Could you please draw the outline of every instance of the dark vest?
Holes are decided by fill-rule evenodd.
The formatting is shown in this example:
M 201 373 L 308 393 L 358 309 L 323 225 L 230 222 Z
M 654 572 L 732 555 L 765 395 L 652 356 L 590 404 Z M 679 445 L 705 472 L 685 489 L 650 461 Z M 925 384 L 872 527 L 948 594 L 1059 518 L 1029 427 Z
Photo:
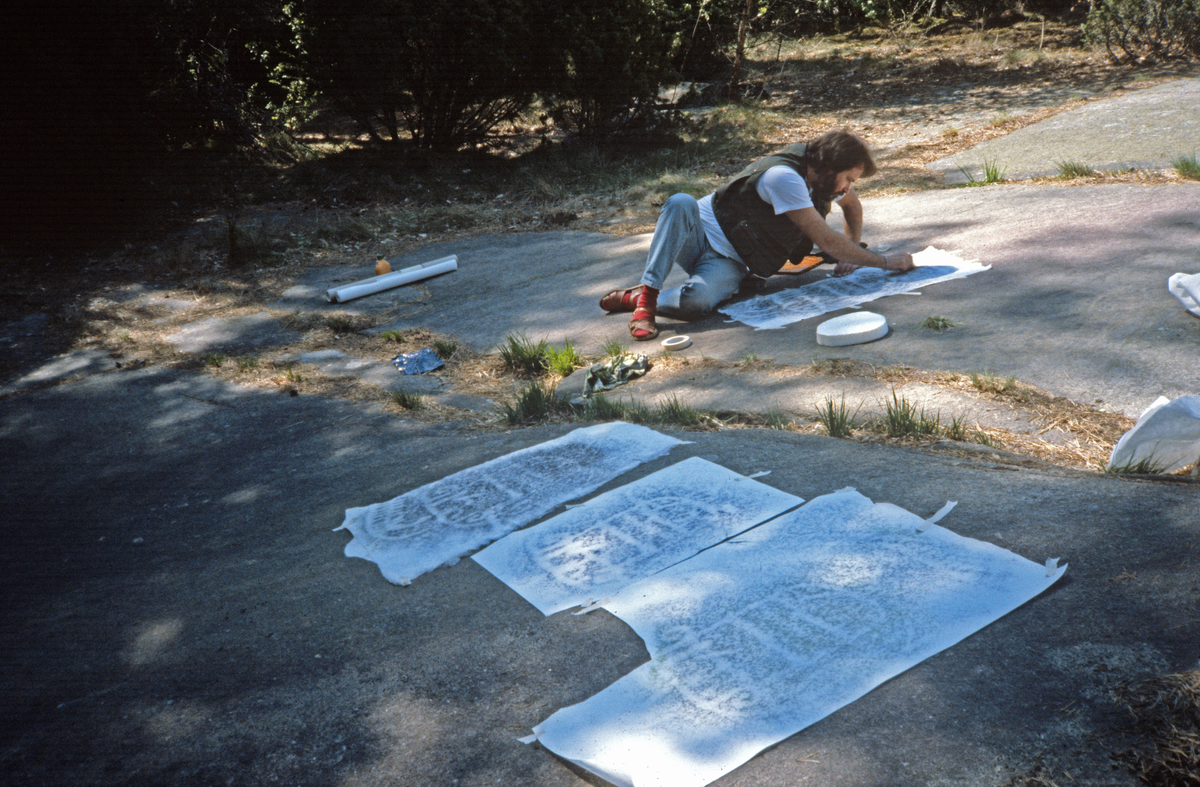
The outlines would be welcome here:
M 805 143 L 796 143 L 753 163 L 728 183 L 715 192 L 712 205 L 716 219 L 726 237 L 752 272 L 764 277 L 776 274 L 788 260 L 798 261 L 812 250 L 813 242 L 784 214 L 775 215 L 773 206 L 761 198 L 756 190 L 759 179 L 771 167 L 781 165 L 792 168 L 808 183 L 806 149 Z M 809 193 L 819 214 L 825 218 L 831 209 L 831 200 L 815 196 L 809 183 Z

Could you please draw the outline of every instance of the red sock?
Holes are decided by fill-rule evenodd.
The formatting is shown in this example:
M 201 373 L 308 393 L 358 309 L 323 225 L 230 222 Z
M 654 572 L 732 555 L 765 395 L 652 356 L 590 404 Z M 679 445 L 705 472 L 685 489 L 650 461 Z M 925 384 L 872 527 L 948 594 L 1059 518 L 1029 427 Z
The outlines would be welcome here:
M 652 316 L 656 315 L 657 298 L 659 294 L 659 290 L 643 285 L 642 289 L 636 304 L 635 311 L 646 311 Z

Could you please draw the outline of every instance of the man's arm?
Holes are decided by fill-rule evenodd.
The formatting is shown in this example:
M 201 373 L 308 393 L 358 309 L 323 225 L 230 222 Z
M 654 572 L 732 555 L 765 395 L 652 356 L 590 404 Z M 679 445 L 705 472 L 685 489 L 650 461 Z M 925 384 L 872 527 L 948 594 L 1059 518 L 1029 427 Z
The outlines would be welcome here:
M 864 249 L 848 237 L 834 232 L 814 208 L 810 207 L 787 211 L 786 216 L 802 230 L 807 237 L 842 263 L 858 266 L 866 266 L 898 271 L 910 271 L 914 266 L 912 256 L 908 254 L 893 255 L 889 258 Z M 859 215 L 859 227 L 861 232 L 861 204 L 858 209 Z
M 856 245 L 860 243 L 863 223 L 863 212 L 862 205 L 855 191 L 851 185 L 846 194 L 836 202 L 842 210 L 844 230 L 844 234 Z

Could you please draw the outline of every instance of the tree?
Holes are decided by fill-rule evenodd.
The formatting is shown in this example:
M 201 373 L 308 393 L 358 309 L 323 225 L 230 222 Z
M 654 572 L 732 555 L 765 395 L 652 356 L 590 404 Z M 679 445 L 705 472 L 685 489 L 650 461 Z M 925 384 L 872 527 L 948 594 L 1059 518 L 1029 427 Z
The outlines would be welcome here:
M 551 85 L 562 64 L 561 5 L 551 0 L 357 0 L 309 0 L 306 11 L 308 61 L 306 71 L 328 98 L 354 118 L 366 133 L 379 140 L 381 131 L 394 140 L 399 139 L 401 122 L 418 146 L 449 149 L 484 139 L 499 123 L 513 119 L 528 107 L 537 92 Z
M 613 132 L 644 119 L 645 110 L 653 106 L 659 86 L 672 71 L 669 60 L 672 38 L 667 7 L 658 0 L 578 0 L 563 8 L 565 28 L 563 70 L 550 93 L 556 119 L 586 136 L 597 136 Z

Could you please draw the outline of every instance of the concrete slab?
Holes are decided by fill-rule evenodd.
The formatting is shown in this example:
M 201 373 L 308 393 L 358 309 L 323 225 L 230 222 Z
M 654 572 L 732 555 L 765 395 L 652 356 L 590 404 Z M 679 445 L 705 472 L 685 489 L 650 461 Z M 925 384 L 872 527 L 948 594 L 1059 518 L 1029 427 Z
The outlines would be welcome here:
M 281 319 L 268 312 L 258 312 L 252 314 L 224 317 L 214 317 L 190 323 L 178 331 L 165 337 L 166 341 L 173 343 L 186 353 L 237 352 L 260 350 L 291 343 L 299 339 L 299 332 L 287 328 Z
M 1078 163 L 1099 170 L 1167 168 L 1179 156 L 1194 156 L 1200 148 L 1200 78 L 1178 80 L 1091 103 L 978 145 L 965 152 L 933 162 L 927 168 L 944 174 L 948 183 L 959 184 L 968 182 L 964 169 L 976 180 L 983 180 L 984 162 L 991 162 L 1004 169 L 1006 178 L 1015 180 L 1058 174 L 1060 162 Z
M 114 370 L 121 365 L 108 350 L 82 349 L 60 355 L 50 359 L 31 371 L 3 384 L 0 388 L 0 396 L 7 395 L 55 384 L 68 380 Z
M 562 425 L 503 433 L 408 421 L 360 404 L 236 387 L 199 375 L 149 367 L 98 375 L 0 401 L 0 490 L 9 541 L 0 555 L 0 644 L 5 723 L 0 726 L 0 770 L 9 784 L 484 785 L 551 787 L 599 783 L 539 748 L 514 740 L 559 707 L 583 700 L 647 658 L 639 638 L 607 614 L 543 616 L 470 560 L 428 574 L 406 589 L 386 584 L 373 564 L 341 555 L 347 535 L 333 532 L 347 507 L 380 501 L 451 473 L 566 432 Z M 762 430 L 678 434 L 692 443 L 618 481 L 626 481 L 688 456 L 700 456 L 745 474 L 771 469 L 761 481 L 806 498 L 846 486 L 928 517 L 950 498 L 960 503 L 942 525 L 1035 559 L 1062 557 L 1071 567 L 1055 588 L 963 642 L 906 672 L 825 720 L 772 748 L 716 783 L 887 787 L 918 784 L 987 787 L 1027 783 L 1039 774 L 1056 782 L 1133 787 L 1135 779 L 1109 757 L 1129 743 L 1128 715 L 1107 692 L 1130 677 L 1194 667 L 1200 654 L 1198 485 L 1133 481 Z
M 872 302 L 867 308 L 889 318 L 890 336 L 865 345 L 831 348 L 816 344 L 815 325 L 841 311 L 772 331 L 756 331 L 717 314 L 691 324 L 662 320 L 662 338 L 685 333 L 693 338 L 692 354 L 734 362 L 750 354 L 784 364 L 805 365 L 818 358 L 851 358 L 882 365 L 908 364 L 924 369 L 1009 375 L 1057 394 L 1135 416 L 1161 394 L 1170 398 L 1200 392 L 1200 321 L 1181 308 L 1165 287 L 1171 273 L 1200 271 L 1200 183 L 1158 186 L 1112 185 L 1084 187 L 1008 186 L 940 191 L 865 200 L 867 241 L 913 251 L 933 245 L 994 266 L 991 271 L 927 288 L 922 295 L 897 296 Z M 451 253 L 459 253 L 460 271 L 427 283 L 431 298 L 418 312 L 375 329 L 422 327 L 454 335 L 478 351 L 491 351 L 514 331 L 559 343 L 568 338 L 587 353 L 597 353 L 608 339 L 629 343 L 625 315 L 605 315 L 596 304 L 605 291 L 637 282 L 650 236 L 615 238 L 585 233 L 548 233 L 535 235 L 486 236 L 428 246 L 397 262 L 402 265 Z M 765 292 L 797 286 L 827 275 L 827 268 L 805 276 L 773 276 Z M 943 333 L 919 329 L 925 318 L 936 315 L 951 318 L 959 327 Z M 638 347 L 661 351 L 657 342 Z

